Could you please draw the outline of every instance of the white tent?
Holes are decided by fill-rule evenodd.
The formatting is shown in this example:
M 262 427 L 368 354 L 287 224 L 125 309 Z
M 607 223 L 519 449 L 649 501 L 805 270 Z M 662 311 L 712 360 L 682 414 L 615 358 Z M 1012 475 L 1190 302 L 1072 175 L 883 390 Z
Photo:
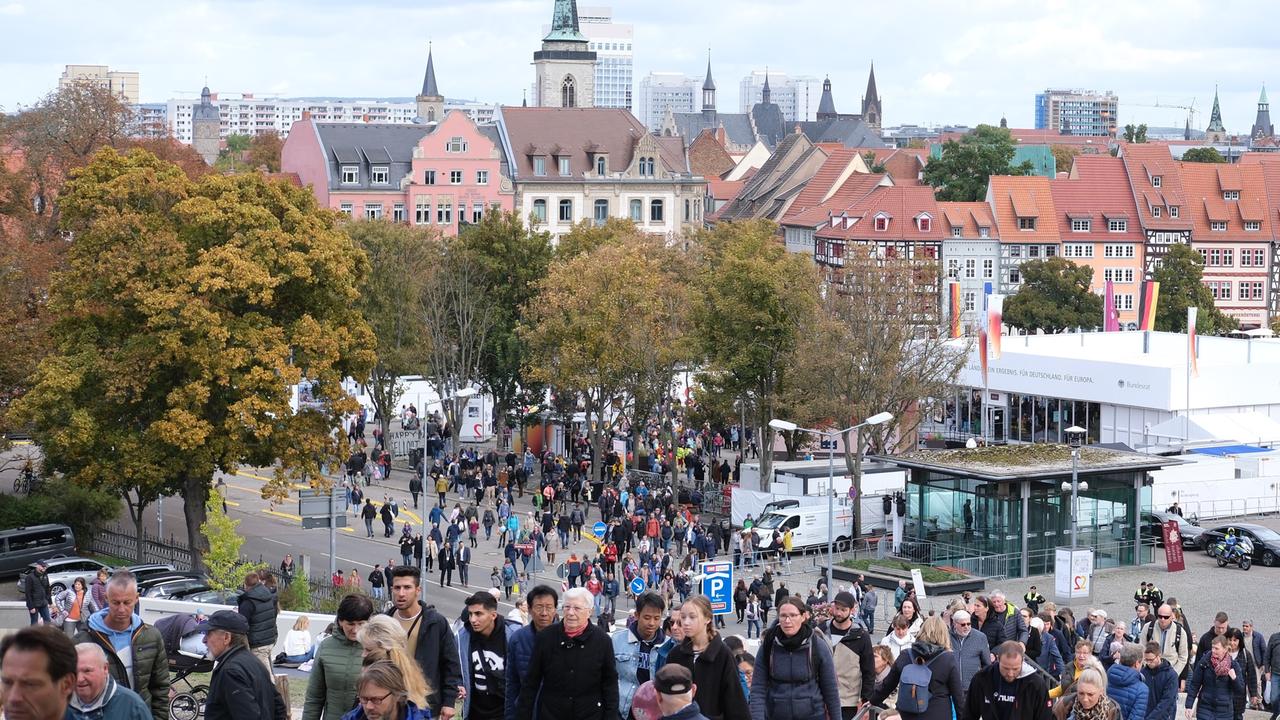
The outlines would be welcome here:
M 1149 437 L 1169 438 L 1188 442 L 1217 441 L 1264 444 L 1280 443 L 1280 424 L 1266 415 L 1256 412 L 1243 412 L 1185 416 L 1175 417 L 1151 427 L 1147 433 Z

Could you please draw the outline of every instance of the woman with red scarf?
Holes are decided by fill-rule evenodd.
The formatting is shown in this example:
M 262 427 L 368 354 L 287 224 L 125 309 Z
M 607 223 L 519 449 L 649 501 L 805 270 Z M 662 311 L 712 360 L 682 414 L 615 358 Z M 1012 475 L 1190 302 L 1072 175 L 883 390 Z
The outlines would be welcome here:
M 1244 674 L 1240 665 L 1230 657 L 1227 637 L 1218 636 L 1212 639 L 1211 650 L 1195 666 L 1187 679 L 1185 712 L 1187 720 L 1232 720 L 1234 716 L 1234 695 L 1244 690 Z

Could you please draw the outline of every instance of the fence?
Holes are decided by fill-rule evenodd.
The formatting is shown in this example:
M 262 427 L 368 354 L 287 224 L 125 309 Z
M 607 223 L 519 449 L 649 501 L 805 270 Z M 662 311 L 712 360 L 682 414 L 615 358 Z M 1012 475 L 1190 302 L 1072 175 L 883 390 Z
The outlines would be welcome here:
M 144 532 L 141 540 L 117 525 L 100 530 L 93 539 L 92 550 L 97 553 L 118 557 L 141 563 L 169 563 L 179 570 L 189 570 L 192 566 L 192 558 L 190 549 L 182 545 L 172 536 L 167 541 Z M 138 550 L 140 540 L 142 544 L 142 552 L 140 557 Z
M 1280 513 L 1280 496 L 1258 497 L 1206 500 L 1190 500 L 1180 503 L 1186 518 L 1195 521 L 1238 518 L 1248 516 L 1262 516 Z M 1164 508 L 1153 508 L 1160 511 Z

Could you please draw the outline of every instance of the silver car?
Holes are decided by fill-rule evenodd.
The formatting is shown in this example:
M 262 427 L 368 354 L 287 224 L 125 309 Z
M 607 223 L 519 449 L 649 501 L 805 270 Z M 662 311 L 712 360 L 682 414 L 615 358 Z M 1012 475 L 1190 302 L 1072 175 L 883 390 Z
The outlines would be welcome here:
M 49 559 L 45 562 L 51 593 L 56 594 L 72 586 L 74 580 L 78 577 L 84 579 L 86 587 L 92 583 L 98 570 L 105 570 L 110 574 L 111 568 L 104 564 L 92 559 L 80 557 L 62 557 Z M 34 569 L 34 562 L 25 570 L 19 580 L 19 588 L 21 588 L 26 575 Z

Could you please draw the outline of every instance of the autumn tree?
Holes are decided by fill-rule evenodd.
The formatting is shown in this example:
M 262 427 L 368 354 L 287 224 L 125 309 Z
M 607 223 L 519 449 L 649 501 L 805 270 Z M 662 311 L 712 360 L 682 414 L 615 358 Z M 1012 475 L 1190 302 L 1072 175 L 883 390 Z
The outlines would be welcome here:
M 981 124 L 977 128 L 959 140 L 948 140 L 943 145 L 941 157 L 933 159 L 925 167 L 923 180 L 936 189 L 936 199 L 950 201 L 982 201 L 985 196 L 990 175 L 1028 175 L 1035 169 L 1029 160 L 1016 166 L 1012 164 L 1016 150 L 1016 145 L 1008 129 Z
M 1238 328 L 1238 321 L 1224 314 L 1217 308 L 1211 292 L 1202 281 L 1204 262 L 1203 255 L 1187 244 L 1179 243 L 1170 245 L 1152 279 L 1161 284 L 1156 311 L 1155 329 L 1159 331 L 1176 332 L 1185 332 L 1187 325 L 1187 308 L 1192 306 L 1198 307 L 1196 329 L 1201 334 L 1221 334 Z
M 1041 330 L 1047 333 L 1054 333 L 1076 327 L 1093 328 L 1101 325 L 1103 318 L 1103 299 L 1091 291 L 1093 268 L 1087 265 L 1078 265 L 1061 257 L 1054 257 L 1049 259 L 1024 261 L 1019 267 L 1023 281 L 1018 291 L 1004 301 L 1003 318 L 1006 324 L 1030 332 Z
M 279 135 L 273 131 L 255 134 L 249 146 L 247 158 L 249 167 L 253 169 L 264 169 L 268 172 L 279 172 L 281 168 L 281 155 L 283 147 L 283 141 Z
M 123 156 L 107 148 L 69 182 L 62 193 L 63 227 L 75 237 L 68 254 L 69 272 L 58 275 L 51 289 L 55 350 L 41 362 L 29 391 L 13 408 L 19 420 L 32 426 L 35 439 L 45 452 L 46 466 L 84 485 L 181 495 L 195 570 L 201 569 L 208 544 L 201 533 L 214 472 L 233 472 L 242 464 L 278 465 L 262 496 L 282 502 L 296 480 L 326 490 L 320 467 L 340 461 L 337 426 L 358 405 L 340 386 L 344 377 L 365 377 L 373 361 L 373 337 L 356 308 L 357 288 L 368 264 L 337 226 L 337 214 L 319 207 L 310 191 L 254 175 L 209 176 L 194 182 L 175 166 L 137 149 Z M 291 387 L 308 378 L 318 405 L 295 413 L 291 408 Z
M 341 225 L 356 247 L 365 252 L 371 270 L 361 278 L 357 307 L 375 337 L 374 362 L 368 383 L 370 398 L 380 420 L 383 437 L 387 437 L 396 406 L 405 389 L 401 377 L 425 373 L 428 340 L 425 319 L 420 311 L 420 300 L 433 269 L 432 260 L 439 240 L 437 234 L 429 229 L 381 220 L 348 220 Z
M 1074 164 L 1075 158 L 1081 154 L 1080 148 L 1073 146 L 1055 144 L 1049 147 L 1054 157 L 1055 161 L 1056 172 L 1070 172 Z

